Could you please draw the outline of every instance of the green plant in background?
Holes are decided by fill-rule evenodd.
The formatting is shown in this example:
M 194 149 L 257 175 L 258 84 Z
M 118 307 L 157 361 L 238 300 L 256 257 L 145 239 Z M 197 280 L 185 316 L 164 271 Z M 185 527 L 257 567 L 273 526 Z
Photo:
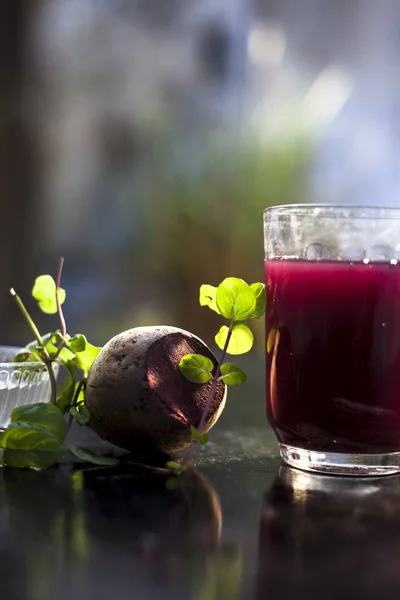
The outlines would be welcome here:
M 210 143 L 204 151 L 205 163 L 199 174 L 172 176 L 167 172 L 155 172 L 152 195 L 157 202 L 157 209 L 148 214 L 148 246 L 146 250 L 146 282 L 151 276 L 157 280 L 152 285 L 164 286 L 163 280 L 167 281 L 161 309 L 169 322 L 191 331 L 197 328 L 199 336 L 208 339 L 213 333 L 217 320 L 211 315 L 201 315 L 199 307 L 186 301 L 192 292 L 204 281 L 221 281 L 228 273 L 239 272 L 246 281 L 261 281 L 263 275 L 262 210 L 272 205 L 311 201 L 307 184 L 311 155 L 311 144 L 306 134 L 301 135 L 293 131 L 292 135 L 273 143 L 268 144 L 249 136 L 234 137 L 218 145 Z M 200 252 L 202 258 L 193 263 L 193 256 Z M 255 326 L 255 333 L 261 334 L 262 328 L 261 324 Z M 201 318 L 201 330 L 198 325 Z
M 233 363 L 224 362 L 227 354 L 238 355 L 249 352 L 253 345 L 253 334 L 251 330 L 244 322 L 253 319 L 258 319 L 264 315 L 266 306 L 265 286 L 261 283 L 248 284 L 240 278 L 229 277 L 223 280 L 219 286 L 204 285 L 200 286 L 200 306 L 207 306 L 228 321 L 228 325 L 223 325 L 215 336 L 215 342 L 222 352 L 216 366 L 209 358 L 199 354 L 189 354 L 182 357 L 179 366 L 181 373 L 191 382 L 201 384 L 211 381 L 210 391 L 198 426 L 191 425 L 192 437 L 193 441 L 180 463 L 174 461 L 166 464 L 173 472 L 180 475 L 193 455 L 196 444 L 205 444 L 208 440 L 208 434 L 203 432 L 204 427 L 216 390 L 219 380 L 230 386 L 235 386 L 244 383 L 246 379 L 245 373 Z
M 42 311 L 47 314 L 58 314 L 61 329 L 42 336 L 22 301 L 13 288 L 10 290 L 23 316 L 30 327 L 35 339 L 26 349 L 14 358 L 17 362 L 38 361 L 44 362 L 48 370 L 51 387 L 51 403 L 35 403 L 16 408 L 11 415 L 11 422 L 0 437 L 0 446 L 2 450 L 2 462 L 8 466 L 45 468 L 57 463 L 61 457 L 65 438 L 74 418 L 81 426 L 89 422 L 90 414 L 84 402 L 84 388 L 88 373 L 100 349 L 89 343 L 84 335 L 78 334 L 72 337 L 68 334 L 62 308 L 67 293 L 60 287 L 63 263 L 61 258 L 56 281 L 48 274 L 36 278 L 32 293 Z M 117 459 L 99 456 L 89 451 L 70 444 L 66 449 L 85 461 L 107 466 L 116 464 Z M 58 388 L 54 370 L 55 363 L 65 369 L 66 377 Z M 63 417 L 68 413 L 68 421 Z

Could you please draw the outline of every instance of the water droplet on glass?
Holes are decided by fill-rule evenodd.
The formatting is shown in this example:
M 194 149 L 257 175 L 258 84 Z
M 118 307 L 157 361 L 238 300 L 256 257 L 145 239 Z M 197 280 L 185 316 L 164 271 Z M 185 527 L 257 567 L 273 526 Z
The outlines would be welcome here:
M 390 262 L 391 265 L 397 265 L 397 260 L 395 259 L 391 259 Z
M 376 243 L 370 245 L 367 249 L 366 253 L 366 257 L 373 261 L 388 261 L 395 257 L 395 251 L 392 247 L 387 244 L 381 243 Z
M 363 261 L 363 263 L 367 265 L 368 263 L 369 265 L 370 259 L 368 258 L 364 258 Z
M 384 321 L 382 324 L 382 327 L 386 327 L 386 323 Z
M 306 258 L 310 260 L 325 260 L 334 258 L 331 253 L 329 249 L 325 246 L 321 244 L 312 244 L 307 247 L 306 252 Z

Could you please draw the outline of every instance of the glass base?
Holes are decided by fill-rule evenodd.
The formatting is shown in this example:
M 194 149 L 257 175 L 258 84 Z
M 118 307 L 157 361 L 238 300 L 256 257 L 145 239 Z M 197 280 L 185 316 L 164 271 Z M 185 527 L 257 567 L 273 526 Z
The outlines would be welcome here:
M 363 454 L 320 452 L 307 450 L 290 446 L 284 444 L 280 444 L 280 452 L 282 460 L 288 465 L 302 470 L 330 475 L 355 476 L 360 477 L 394 475 L 400 473 L 400 452 L 381 454 Z

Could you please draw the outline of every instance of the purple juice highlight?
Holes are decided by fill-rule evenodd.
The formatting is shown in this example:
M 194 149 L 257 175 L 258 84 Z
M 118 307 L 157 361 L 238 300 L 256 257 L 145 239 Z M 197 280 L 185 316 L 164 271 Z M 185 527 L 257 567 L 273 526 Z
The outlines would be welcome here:
M 313 261 L 290 259 L 265 260 L 267 301 L 266 322 L 267 356 L 266 362 L 267 413 L 269 421 L 281 443 L 309 450 L 332 452 L 348 452 L 374 454 L 400 451 L 400 264 L 329 261 Z

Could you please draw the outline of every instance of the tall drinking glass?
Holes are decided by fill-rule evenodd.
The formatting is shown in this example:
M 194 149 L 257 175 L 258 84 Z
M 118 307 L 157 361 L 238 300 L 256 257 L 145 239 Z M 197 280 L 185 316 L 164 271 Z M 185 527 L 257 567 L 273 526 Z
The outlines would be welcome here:
M 282 458 L 287 464 L 310 471 L 363 476 L 400 473 L 400 209 L 325 205 L 290 205 L 268 208 L 264 213 L 265 272 L 267 300 L 266 323 L 266 390 L 268 419 L 278 439 Z

